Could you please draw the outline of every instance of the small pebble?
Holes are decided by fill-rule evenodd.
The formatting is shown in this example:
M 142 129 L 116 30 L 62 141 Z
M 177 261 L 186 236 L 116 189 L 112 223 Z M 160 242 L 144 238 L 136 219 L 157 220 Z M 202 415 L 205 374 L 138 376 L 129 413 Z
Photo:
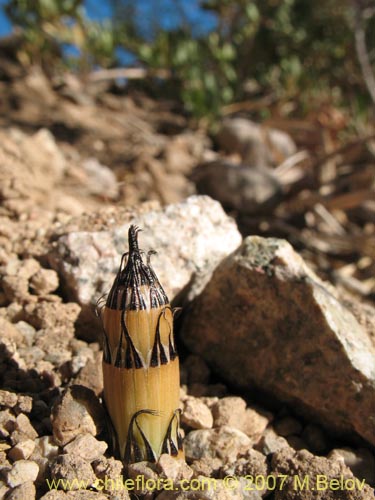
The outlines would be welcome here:
M 64 452 L 69 453 L 73 455 L 78 456 L 90 462 L 94 461 L 104 454 L 108 447 L 107 443 L 98 440 L 91 434 L 86 433 L 78 436 L 64 447 Z
M 29 481 L 34 482 L 38 476 L 39 468 L 37 463 L 33 461 L 25 460 L 17 460 L 14 464 L 11 470 L 7 472 L 6 477 L 8 485 L 13 488 L 19 485 Z
M 220 457 L 223 461 L 228 460 L 235 460 L 239 454 L 244 453 L 252 446 L 252 442 L 248 436 L 237 429 L 227 426 L 212 429 L 194 430 L 187 434 L 184 442 L 185 454 L 188 461 L 208 457 Z
M 239 429 L 243 428 L 245 419 L 246 411 L 246 402 L 242 398 L 238 397 L 223 397 L 225 398 L 219 399 L 217 403 L 213 405 L 211 409 L 214 420 L 214 426 L 217 427 L 225 425 Z
M 6 500 L 34 500 L 36 497 L 36 489 L 33 482 L 28 481 L 16 487 L 9 492 L 6 498 Z
M 272 428 L 266 430 L 264 434 L 256 445 L 255 448 L 260 451 L 267 456 L 276 452 L 282 449 L 282 448 L 289 447 L 287 440 L 283 437 L 278 435 Z
M 59 284 L 59 279 L 56 271 L 49 269 L 40 269 L 31 277 L 30 282 L 30 286 L 34 293 L 38 295 L 46 295 L 54 291 L 58 288 Z
M 156 465 L 156 469 L 162 478 L 170 479 L 174 482 L 180 480 L 186 479 L 189 480 L 193 474 L 193 470 L 188 466 L 184 460 L 179 460 L 174 458 L 167 454 L 162 454 L 159 459 Z
M 76 490 L 83 488 L 79 486 L 84 482 L 87 488 L 94 484 L 96 477 L 90 464 L 80 457 L 69 454 L 59 455 L 52 463 L 50 467 L 51 475 L 51 479 L 64 479 L 70 482 L 71 489 Z
M 184 405 L 181 417 L 181 422 L 187 426 L 193 429 L 199 429 L 212 428 L 213 424 L 213 417 L 211 412 L 209 408 L 201 401 L 197 398 L 189 396 L 184 400 Z
M 83 386 L 73 385 L 64 393 L 62 397 L 54 406 L 52 413 L 52 421 L 53 433 L 56 444 L 63 446 L 70 442 L 77 436 L 83 433 L 88 433 L 96 436 L 104 427 L 104 410 L 98 398 L 93 391 Z
M 9 451 L 8 455 L 11 460 L 15 461 L 29 459 L 32 454 L 34 450 L 36 445 L 34 440 L 28 439 L 26 440 L 18 443 Z

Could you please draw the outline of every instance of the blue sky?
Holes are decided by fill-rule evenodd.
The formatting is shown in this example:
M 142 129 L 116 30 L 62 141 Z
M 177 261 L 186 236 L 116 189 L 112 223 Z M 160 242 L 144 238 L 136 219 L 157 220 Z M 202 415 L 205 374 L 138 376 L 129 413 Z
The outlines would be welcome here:
M 180 17 L 179 13 L 177 9 L 175 0 L 134 0 L 137 7 L 137 14 L 138 20 L 141 26 L 144 19 L 146 23 L 155 12 L 155 7 L 162 17 L 159 21 L 164 29 L 170 29 L 174 27 L 178 24 Z M 214 15 L 208 12 L 202 11 L 199 6 L 199 0 L 180 0 L 179 3 L 184 14 L 196 33 L 209 31 L 214 28 L 216 24 L 216 20 Z M 96 20 L 103 19 L 111 15 L 110 2 L 103 0 L 85 0 L 84 4 L 89 17 Z M 10 33 L 12 28 L 11 24 L 3 12 L 2 8 L 7 0 L 0 0 L 0 37 Z

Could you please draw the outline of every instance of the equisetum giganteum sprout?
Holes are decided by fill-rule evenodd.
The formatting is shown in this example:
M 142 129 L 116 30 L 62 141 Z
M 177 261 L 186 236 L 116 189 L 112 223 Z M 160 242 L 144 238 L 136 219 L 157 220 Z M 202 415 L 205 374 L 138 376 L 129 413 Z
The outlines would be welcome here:
M 116 452 L 125 463 L 132 463 L 145 460 L 155 463 L 161 454 L 166 453 L 177 458 L 184 458 L 182 440 L 179 429 L 179 363 L 173 331 L 173 313 L 167 297 L 150 263 L 150 255 L 155 252 L 151 251 L 145 256 L 138 246 L 138 227 L 131 225 L 128 232 L 129 252 L 122 256 L 120 267 L 112 287 L 100 312 L 104 331 L 103 354 L 104 401 L 110 420 L 113 443 Z

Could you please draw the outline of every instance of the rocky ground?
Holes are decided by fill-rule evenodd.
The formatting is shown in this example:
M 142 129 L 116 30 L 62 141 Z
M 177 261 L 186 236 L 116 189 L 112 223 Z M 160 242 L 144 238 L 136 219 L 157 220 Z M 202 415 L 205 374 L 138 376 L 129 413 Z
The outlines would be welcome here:
M 375 482 L 375 376 L 374 285 L 373 160 L 368 144 L 360 143 L 338 152 L 324 155 L 310 130 L 309 144 L 301 129 L 295 135 L 258 126 L 242 117 L 226 121 L 215 139 L 190 124 L 173 103 L 156 102 L 137 93 L 122 93 L 106 85 L 86 86 L 70 75 L 51 82 L 36 68 L 26 74 L 11 65 L 1 72 L 0 91 L 0 279 L 0 498 L 13 499 L 115 498 L 202 499 L 372 499 Z M 102 391 L 100 326 L 94 312 L 97 299 L 109 290 L 122 253 L 127 250 L 127 229 L 132 222 L 143 228 L 139 241 L 144 250 L 156 249 L 152 264 L 174 305 L 184 308 L 176 323 L 181 362 L 181 402 L 186 462 L 176 462 L 164 454 L 157 464 L 138 463 L 125 469 L 109 450 L 101 398 Z M 278 236 L 286 236 L 296 249 Z

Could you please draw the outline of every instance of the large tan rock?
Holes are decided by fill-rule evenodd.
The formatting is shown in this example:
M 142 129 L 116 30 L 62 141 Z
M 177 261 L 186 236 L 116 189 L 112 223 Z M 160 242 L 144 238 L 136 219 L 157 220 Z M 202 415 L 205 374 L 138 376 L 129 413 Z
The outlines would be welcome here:
M 335 296 L 335 291 L 324 284 L 308 267 L 301 258 L 286 241 L 271 238 L 247 237 L 239 249 L 220 264 L 203 292 L 195 301 L 183 324 L 183 340 L 190 349 L 204 357 L 226 381 L 252 393 L 254 387 L 268 392 L 276 398 L 292 404 L 294 408 L 313 416 L 327 426 L 339 431 L 355 431 L 370 442 L 375 443 L 375 349 L 365 330 Z

